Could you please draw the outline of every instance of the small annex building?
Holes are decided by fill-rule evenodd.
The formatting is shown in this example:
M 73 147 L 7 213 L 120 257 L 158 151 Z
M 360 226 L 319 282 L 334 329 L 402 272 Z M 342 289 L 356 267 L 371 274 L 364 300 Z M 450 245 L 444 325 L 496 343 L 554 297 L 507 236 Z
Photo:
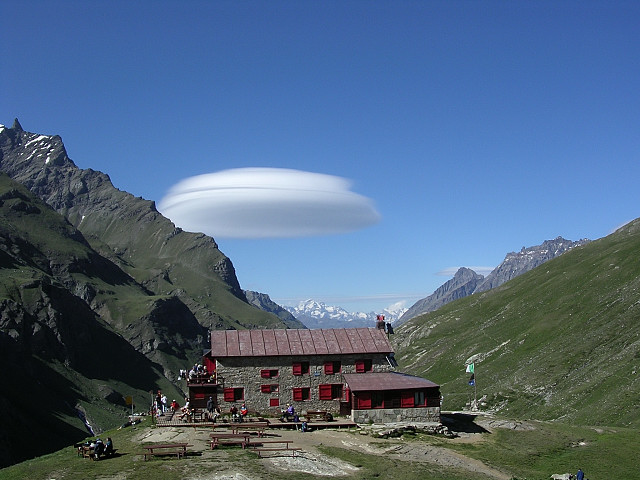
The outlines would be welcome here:
M 211 350 L 203 360 L 212 374 L 207 384 L 189 384 L 190 396 L 195 403 L 203 403 L 211 395 L 224 413 L 233 405 L 245 404 L 250 411 L 276 415 L 290 402 L 299 413 L 312 410 L 319 410 L 351 417 L 355 422 L 397 422 L 401 419 L 419 422 L 440 421 L 440 397 L 439 386 L 425 379 L 395 372 L 397 365 L 392 347 L 384 328 L 338 328 L 332 329 L 228 330 L 211 332 Z

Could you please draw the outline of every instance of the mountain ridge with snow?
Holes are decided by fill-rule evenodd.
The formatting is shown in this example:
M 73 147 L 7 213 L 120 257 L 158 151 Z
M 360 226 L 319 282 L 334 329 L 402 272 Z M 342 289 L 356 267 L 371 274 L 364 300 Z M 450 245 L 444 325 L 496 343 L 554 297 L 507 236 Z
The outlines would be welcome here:
M 284 309 L 288 311 L 308 328 L 312 329 L 319 328 L 342 328 L 373 327 L 376 325 L 377 315 L 382 314 L 387 322 L 393 323 L 401 317 L 407 309 L 401 308 L 388 307 L 379 312 L 349 312 L 339 306 L 327 305 L 323 302 L 310 299 L 302 301 L 296 306 L 283 306 Z

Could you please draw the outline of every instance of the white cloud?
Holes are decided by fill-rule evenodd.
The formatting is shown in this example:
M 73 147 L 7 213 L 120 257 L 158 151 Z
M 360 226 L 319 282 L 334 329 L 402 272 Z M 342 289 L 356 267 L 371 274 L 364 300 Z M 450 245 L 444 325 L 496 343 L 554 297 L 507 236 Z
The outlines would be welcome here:
M 323 174 L 288 169 L 270 168 L 239 168 L 187 178 L 173 187 L 158 205 L 159 211 L 184 230 L 202 232 L 215 237 L 238 238 L 295 237 L 343 233 L 360 229 L 377 223 L 380 217 L 370 199 L 350 191 L 350 182 L 344 178 Z
M 487 266 L 469 266 L 468 268 L 481 275 L 486 276 L 493 271 L 495 267 Z M 461 267 L 448 267 L 436 273 L 436 275 L 440 276 L 453 277 L 455 274 Z

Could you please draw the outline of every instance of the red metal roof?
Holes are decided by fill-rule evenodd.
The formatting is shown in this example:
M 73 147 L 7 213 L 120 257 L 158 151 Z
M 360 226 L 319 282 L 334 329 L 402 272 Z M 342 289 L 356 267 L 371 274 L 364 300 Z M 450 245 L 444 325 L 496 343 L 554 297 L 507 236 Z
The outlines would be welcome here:
M 374 328 L 324 329 L 306 330 L 302 329 L 256 330 L 220 330 L 211 332 L 211 354 L 214 358 L 246 356 L 268 356 L 321 355 L 391 353 L 393 349 L 383 329 Z
M 438 385 L 426 379 L 410 375 L 397 372 L 387 372 L 385 373 L 371 373 L 349 374 L 343 374 L 346 383 L 351 391 L 377 391 L 400 390 L 438 387 Z

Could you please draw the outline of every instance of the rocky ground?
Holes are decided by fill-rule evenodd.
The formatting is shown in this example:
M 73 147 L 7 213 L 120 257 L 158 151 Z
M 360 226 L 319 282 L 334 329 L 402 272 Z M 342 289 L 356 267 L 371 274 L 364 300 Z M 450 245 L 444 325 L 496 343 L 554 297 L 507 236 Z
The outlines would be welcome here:
M 351 431 L 326 429 L 304 433 L 294 430 L 281 430 L 269 432 L 280 439 L 293 441 L 302 451 L 296 457 L 278 456 L 262 459 L 265 467 L 276 475 L 278 470 L 293 471 L 327 477 L 348 476 L 358 470 L 358 466 L 321 454 L 319 446 L 328 446 L 385 456 L 408 462 L 422 462 L 441 466 L 467 470 L 470 475 L 477 473 L 499 480 L 510 480 L 511 476 L 471 458 L 444 447 L 433 446 L 416 440 L 404 441 L 402 437 L 392 438 L 382 438 L 395 429 L 384 427 L 366 427 L 355 433 Z M 207 480 L 256 480 L 255 476 L 248 470 L 230 460 L 230 449 L 217 449 L 212 451 L 208 447 L 209 431 L 205 430 L 177 427 L 167 427 L 146 430 L 140 434 L 139 442 L 173 442 L 186 441 L 193 445 L 192 450 L 204 452 L 200 457 L 201 461 L 217 460 L 229 467 L 228 472 L 221 472 L 214 477 L 208 477 Z M 456 433 L 451 442 L 480 442 L 492 428 L 533 428 L 525 423 L 497 424 L 490 419 L 478 421 L 472 424 L 465 423 L 464 416 L 448 418 L 448 429 Z M 191 480 L 206 480 L 194 476 Z

